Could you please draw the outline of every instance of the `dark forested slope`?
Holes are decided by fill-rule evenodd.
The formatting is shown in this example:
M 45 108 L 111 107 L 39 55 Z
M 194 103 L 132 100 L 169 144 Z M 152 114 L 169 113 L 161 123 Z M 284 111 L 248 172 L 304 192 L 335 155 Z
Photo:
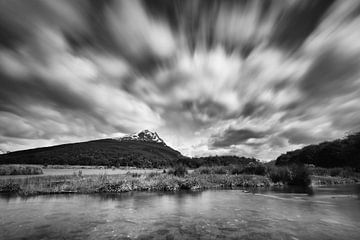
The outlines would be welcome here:
M 342 139 L 334 140 L 336 141 L 325 142 L 315 145 L 310 145 L 300 149 L 283 154 L 276 159 L 276 165 L 284 165 L 294 163 L 298 163 L 313 164 L 317 166 L 328 168 L 337 167 L 350 167 L 355 169 L 360 170 L 360 132 L 352 134 Z
M 104 139 L 84 142 L 60 145 L 55 146 L 18 151 L 0 155 L 0 164 L 43 164 L 52 165 L 56 164 L 63 165 L 67 164 L 72 165 L 97 165 L 120 166 L 153 167 L 171 166 L 177 159 L 182 157 L 181 153 L 173 149 L 157 139 L 148 137 L 153 137 L 152 133 L 148 133 L 144 138 L 144 132 L 139 132 L 140 139 Z

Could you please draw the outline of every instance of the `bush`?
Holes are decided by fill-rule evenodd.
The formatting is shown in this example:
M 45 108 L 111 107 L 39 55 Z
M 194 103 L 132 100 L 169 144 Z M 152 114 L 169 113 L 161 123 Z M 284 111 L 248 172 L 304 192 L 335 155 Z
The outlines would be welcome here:
M 186 168 L 182 165 L 176 165 L 174 169 L 170 169 L 168 172 L 168 174 L 171 174 L 177 176 L 185 176 L 183 175 L 187 174 L 187 172 Z
M 308 186 L 311 182 L 310 173 L 308 169 L 305 166 L 301 165 L 293 165 L 291 166 L 277 167 L 275 166 L 268 169 L 268 174 L 271 180 L 276 183 L 281 182 L 290 185 Z
M 291 177 L 290 179 L 287 183 L 290 185 L 294 185 L 307 186 L 311 184 L 310 172 L 309 171 L 305 166 L 299 165 L 292 165 L 290 169 L 291 173 Z
M 275 183 L 281 182 L 286 183 L 290 180 L 291 176 L 291 173 L 288 167 L 273 167 L 268 169 L 268 173 L 271 180 Z
M 266 174 L 266 168 L 262 163 L 258 162 L 250 162 L 250 163 L 246 165 L 243 171 L 243 173 L 249 174 L 264 175 Z
M 198 170 L 199 173 L 202 174 L 210 174 L 211 172 L 210 168 L 208 167 L 200 167 Z
M 235 165 L 234 167 L 233 165 L 230 171 L 231 174 L 234 175 L 242 174 L 244 170 L 244 167 L 240 165 Z
M 318 167 L 313 167 L 315 168 L 311 168 L 311 172 L 313 175 L 322 176 L 327 176 L 331 173 L 329 173 L 330 170 L 326 168 Z
M 228 172 L 226 168 L 227 167 L 221 166 L 217 166 L 219 167 L 214 167 L 214 169 L 213 169 L 215 174 L 227 174 Z

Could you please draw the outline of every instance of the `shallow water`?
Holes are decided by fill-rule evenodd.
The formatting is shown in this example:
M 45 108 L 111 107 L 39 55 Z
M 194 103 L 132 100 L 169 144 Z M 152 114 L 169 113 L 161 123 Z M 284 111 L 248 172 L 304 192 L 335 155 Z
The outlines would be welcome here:
M 360 239 L 360 211 L 359 186 L 353 186 L 321 187 L 311 190 L 293 188 L 277 190 L 265 190 L 254 193 L 241 190 L 214 190 L 199 192 L 159 193 L 130 193 L 114 195 L 52 195 L 27 198 L 5 195 L 0 195 L 0 239 L 179 239 L 330 239 Z

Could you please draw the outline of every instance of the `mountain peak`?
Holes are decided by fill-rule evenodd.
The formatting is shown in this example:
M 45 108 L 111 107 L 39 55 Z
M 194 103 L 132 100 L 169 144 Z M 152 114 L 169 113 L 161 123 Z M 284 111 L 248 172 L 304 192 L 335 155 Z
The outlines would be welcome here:
M 156 132 L 154 132 L 147 130 L 143 130 L 139 132 L 134 134 L 130 134 L 120 138 L 117 138 L 117 140 L 122 141 L 138 141 L 153 142 L 158 143 L 163 145 L 167 145 L 165 143 L 159 136 Z

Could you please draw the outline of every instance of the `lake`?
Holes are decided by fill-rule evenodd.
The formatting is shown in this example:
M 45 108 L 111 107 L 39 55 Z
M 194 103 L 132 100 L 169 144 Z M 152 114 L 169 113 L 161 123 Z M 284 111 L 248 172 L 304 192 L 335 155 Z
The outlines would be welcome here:
M 320 187 L 309 190 L 295 188 L 264 190 L 253 192 L 241 190 L 211 190 L 199 192 L 158 193 L 152 192 L 137 192 L 113 195 L 109 194 L 101 195 L 50 195 L 25 198 L 8 195 L 0 195 L 0 239 L 156 239 L 292 239 L 360 239 L 360 209 L 359 184 L 350 186 Z

